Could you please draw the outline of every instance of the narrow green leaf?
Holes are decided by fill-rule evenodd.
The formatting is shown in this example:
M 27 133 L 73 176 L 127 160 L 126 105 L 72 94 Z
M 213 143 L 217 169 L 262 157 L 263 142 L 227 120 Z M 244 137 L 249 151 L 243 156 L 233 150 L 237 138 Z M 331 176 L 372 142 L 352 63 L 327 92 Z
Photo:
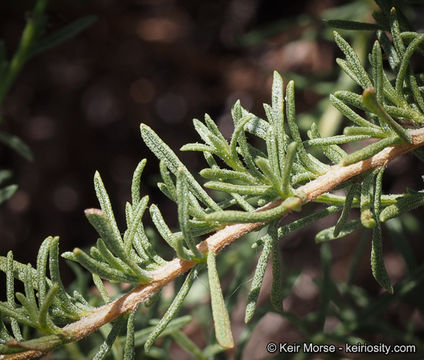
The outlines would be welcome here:
M 128 254 L 131 248 L 136 234 L 139 227 L 142 222 L 142 218 L 147 207 L 149 199 L 149 195 L 145 195 L 137 204 L 134 208 L 134 212 L 132 214 L 131 220 L 126 231 L 124 235 L 124 245 L 126 253 Z
M 3 321 L 3 317 L 1 311 L 0 313 L 0 337 L 1 341 L 6 342 L 13 339 L 13 338 L 9 333 Z
M 300 211 L 302 204 L 302 200 L 298 197 L 290 197 L 285 200 L 279 205 L 269 210 L 253 212 L 247 212 L 232 210 L 216 212 L 207 215 L 205 218 L 206 221 L 214 221 L 218 222 L 222 224 L 227 223 L 235 223 L 240 222 L 244 223 L 255 222 L 266 222 L 270 221 L 279 217 L 283 214 L 288 211 Z
M 125 316 L 123 316 L 120 318 L 114 323 L 110 332 L 105 340 L 99 348 L 96 354 L 93 358 L 93 360 L 101 360 L 105 359 L 117 337 L 124 327 L 126 321 Z
M 61 255 L 66 259 L 78 262 L 89 271 L 97 274 L 101 277 L 112 281 L 138 283 L 140 279 L 136 276 L 116 270 L 105 264 L 93 259 L 80 249 L 76 248 L 72 252 L 66 252 Z
M 247 299 L 247 302 L 245 314 L 245 323 L 247 323 L 253 318 L 256 308 L 257 301 L 260 291 L 268 262 L 268 259 L 271 253 L 272 245 L 272 237 L 268 234 L 261 238 L 264 245 L 264 247 L 258 260 Z
M 384 208 L 381 212 L 379 217 L 380 221 L 384 222 L 392 218 L 400 215 L 403 213 L 408 212 L 414 209 L 419 207 L 424 206 L 424 193 L 420 192 L 414 192 L 403 196 L 397 199 L 395 204 L 390 205 Z
M 375 186 L 374 195 L 374 212 L 376 220 L 380 219 L 379 218 L 381 208 L 382 184 L 382 179 L 385 168 L 383 165 L 382 167 L 378 168 L 375 170 L 376 174 Z
M 47 293 L 47 285 L 46 281 L 47 265 L 49 257 L 49 251 L 52 239 L 51 237 L 47 237 L 43 242 L 40 247 L 38 252 L 37 261 L 37 272 L 38 292 L 38 296 L 40 308 L 43 305 L 44 299 Z
M 58 288 L 57 292 L 57 296 L 62 304 L 64 309 L 71 314 L 77 317 L 81 314 L 81 310 L 77 307 L 71 301 L 65 289 L 61 280 L 60 272 L 59 267 L 59 237 L 55 237 L 50 239 L 49 258 L 49 263 L 50 277 L 52 281 Z
M 136 206 L 140 200 L 141 199 L 140 192 L 141 176 L 147 162 L 147 160 L 143 158 L 138 164 L 135 170 L 133 175 L 131 188 L 132 204 L 134 206 Z
M 246 201 L 244 197 L 238 194 L 234 193 L 232 193 L 231 196 L 233 197 L 243 210 L 248 211 L 253 211 L 256 209 L 247 201 Z
M 93 281 L 101 296 L 105 304 L 109 302 L 110 302 L 110 298 L 105 286 L 104 285 L 103 281 L 101 280 L 100 276 L 95 273 L 93 273 L 92 276 Z
M 366 111 L 368 110 L 365 107 L 362 103 L 362 96 L 351 91 L 344 91 L 346 90 L 340 91 L 340 90 L 334 92 L 334 96 L 338 99 L 340 100 L 347 105 L 349 105 L 361 110 Z M 374 127 L 378 128 L 380 127 L 364 119 L 366 121 L 367 121 L 368 125 Z M 363 126 L 367 126 L 365 125 L 360 125 Z
M 239 138 L 243 135 L 244 131 L 244 127 L 250 119 L 250 116 L 242 117 L 236 125 L 231 138 L 229 154 L 224 158 L 221 159 L 235 170 L 240 171 L 244 171 L 244 168 L 238 157 L 237 150 L 237 143 L 239 142 Z
M 203 152 L 216 153 L 215 149 L 207 145 L 200 143 L 190 143 L 183 145 L 180 149 L 180 151 L 196 151 Z
M 124 261 L 119 258 L 114 256 L 101 238 L 99 238 L 96 243 L 96 247 L 90 249 L 90 255 L 98 261 L 106 263 L 112 268 L 125 273 L 132 273 L 131 268 Z M 149 257 L 144 253 L 143 261 Z
M 337 145 L 331 144 L 329 145 L 321 146 L 320 149 L 327 158 L 335 164 L 339 163 L 341 159 L 345 156 L 346 156 L 346 152 L 340 147 Z M 312 123 L 310 130 L 309 132 L 308 130 L 308 136 L 312 139 L 320 139 L 321 137 L 316 123 Z
M 38 308 L 32 303 L 21 293 L 17 292 L 15 295 L 19 302 L 20 302 L 27 313 L 30 319 L 34 324 L 32 325 L 35 327 L 38 321 Z
M 175 185 L 165 161 L 161 160 L 159 165 L 161 177 L 165 184 L 170 196 L 171 200 L 176 201 L 176 189 Z M 158 185 L 159 187 L 159 182 Z
M 422 113 L 424 110 L 424 101 L 421 94 L 416 78 L 411 70 L 409 75 L 408 78 L 408 83 L 409 87 L 420 110 Z M 422 122 L 422 117 L 420 117 L 420 121 L 418 122 Z M 415 117 L 413 117 L 413 120 L 415 120 Z
M 188 188 L 182 170 L 177 173 L 177 189 L 178 217 L 179 224 L 185 241 L 188 247 L 192 252 L 195 258 L 199 259 L 203 259 L 203 254 L 198 250 L 196 246 L 196 242 L 190 231 L 189 218 L 189 211 L 188 213 L 189 203 Z M 193 260 L 192 258 L 187 260 Z
M 371 172 L 366 175 L 362 183 L 361 190 L 360 205 L 360 209 L 361 213 L 360 218 L 362 225 L 367 228 L 373 228 L 376 223 L 372 210 L 372 196 L 374 189 L 374 183 L 375 173 Z
M 192 316 L 186 315 L 171 321 L 158 337 L 162 337 L 166 336 L 188 324 L 192 320 Z M 135 332 L 135 347 L 141 346 L 141 345 L 145 344 L 155 326 L 151 327 L 148 327 L 141 330 Z M 149 321 L 156 326 L 160 321 L 153 319 Z M 148 355 L 152 355 L 152 347 Z
M 335 41 L 338 46 L 346 56 L 346 60 L 349 66 L 354 72 L 359 82 L 359 86 L 360 84 L 363 89 L 373 86 L 370 80 L 357 55 L 353 49 L 336 31 L 333 32 Z
M 371 258 L 371 266 L 373 275 L 377 282 L 390 293 L 393 294 L 394 291 L 384 263 L 384 259 L 382 247 L 382 240 L 381 227 L 378 221 L 377 224 L 373 229 L 372 239 Z
M 321 243 L 334 240 L 339 239 L 348 235 L 361 227 L 361 223 L 360 220 L 353 220 L 351 221 L 346 223 L 342 229 L 340 231 L 337 236 L 335 235 L 334 234 L 335 226 L 330 227 L 319 232 L 315 237 L 315 242 L 317 243 Z
M 102 180 L 99 172 L 97 171 L 95 172 L 94 181 L 95 191 L 101 208 L 104 213 L 108 219 L 111 227 L 112 227 L 114 237 L 118 242 L 122 243 L 122 240 L 119 229 L 117 225 L 111 203 L 109 197 Z
M 279 196 L 283 197 L 283 195 L 281 187 L 281 181 L 278 175 L 274 172 L 272 168 L 269 160 L 262 157 L 258 157 L 255 162 L 258 167 L 263 173 L 265 175 L 266 181 L 267 183 L 271 183 L 275 193 L 281 195 Z M 278 171 L 280 170 L 278 169 L 274 169 Z
M 308 182 L 311 180 L 312 180 L 316 179 L 317 175 L 309 172 L 302 172 L 304 173 L 299 173 L 297 174 L 292 176 L 291 181 L 292 185 L 295 185 L 304 182 Z M 341 158 L 340 156 L 339 158 Z
M 350 120 L 359 126 L 366 128 L 370 127 L 379 130 L 379 127 L 371 123 L 359 115 L 355 112 L 348 106 L 343 102 L 346 101 L 346 95 L 349 96 L 348 94 L 340 92 L 336 92 L 335 95 L 330 95 L 330 101 L 335 108 L 337 109 L 345 116 Z M 361 98 L 358 94 L 358 100 L 361 104 Z M 355 100 L 355 105 L 357 102 Z
M 243 113 L 240 100 L 238 98 L 231 109 L 231 113 L 234 124 L 235 124 L 242 118 L 243 114 Z
M 13 254 L 10 250 L 7 255 L 7 259 L 6 282 L 6 295 L 8 308 L 10 309 L 12 314 L 15 313 L 15 308 L 16 306 L 14 298 L 15 298 L 14 284 L 14 280 L 13 273 L 14 272 L 13 265 L 14 265 L 13 260 Z M 23 340 L 22 334 L 19 326 L 19 322 L 20 317 L 12 316 L 11 323 L 11 327 L 14 338 L 19 341 Z M 1 312 L 5 314 L 10 316 L 10 312 L 9 314 L 0 308 Z
M 295 111 L 294 88 L 294 82 L 290 81 L 287 85 L 286 92 L 287 101 L 286 106 L 286 110 L 287 120 L 292 138 L 297 144 L 297 148 L 298 154 L 301 160 L 308 170 L 314 173 L 321 174 L 325 172 L 329 167 L 316 159 L 309 157 L 304 147 L 295 119 Z
M 374 143 L 363 148 L 362 149 L 348 155 L 341 161 L 341 165 L 346 166 L 368 158 L 376 154 L 387 147 L 397 144 L 399 144 L 401 140 L 398 136 L 391 136 Z
M 294 162 L 296 151 L 298 145 L 296 142 L 292 142 L 288 147 L 283 169 L 282 170 L 282 183 L 281 187 L 283 192 L 283 196 L 286 197 L 290 196 L 292 193 L 292 191 L 290 187 L 290 182 L 293 164 Z
M 223 297 L 220 283 L 216 267 L 216 255 L 211 251 L 209 251 L 207 257 L 208 274 L 211 297 L 211 303 L 216 337 L 219 344 L 224 348 L 229 349 L 234 347 L 234 342 L 231 330 L 230 321 Z
M 371 137 L 368 135 L 364 135 L 360 135 L 348 136 L 344 135 L 340 135 L 324 138 L 318 138 L 305 141 L 304 144 L 308 146 L 326 146 L 338 144 L 343 144 L 366 139 L 368 139 Z
M 216 211 L 220 210 L 219 206 L 210 197 L 190 173 L 186 167 L 182 163 L 175 154 L 157 135 L 151 128 L 144 124 L 141 124 L 140 128 L 142 137 L 145 143 L 156 156 L 160 160 L 164 161 L 173 174 L 176 175 L 179 168 L 181 168 L 190 189 L 199 200 L 212 209 Z
M 250 116 L 250 120 L 248 121 L 244 127 L 244 130 L 256 136 L 265 140 L 267 131 L 269 126 L 269 124 L 264 120 L 260 118 L 249 112 L 242 107 L 241 106 L 243 118 L 245 116 Z
M 284 120 L 284 85 L 283 80 L 280 74 L 275 70 L 273 74 L 272 97 L 272 110 L 273 126 L 276 139 L 278 157 L 279 159 L 279 166 L 282 172 L 285 160 L 284 156 L 285 154 L 285 144 L 284 137 L 285 139 Z
M 221 141 L 226 142 L 226 140 L 220 131 L 218 127 L 211 117 L 207 114 L 206 113 L 204 117 L 205 123 L 208 128 L 215 136 L 221 140 Z
M 353 199 L 359 189 L 359 185 L 357 184 L 353 184 L 349 189 L 347 194 L 346 196 L 346 200 L 341 214 L 334 228 L 334 236 L 337 237 L 346 224 L 349 216 L 352 205 Z
M 389 126 L 391 130 L 392 130 L 402 139 L 407 143 L 411 143 L 411 139 L 404 128 L 391 117 L 377 101 L 376 92 L 375 88 L 368 88 L 363 91 L 362 101 L 365 106 L 373 113 L 377 115 L 380 121 L 380 124 L 384 127 L 385 125 Z
M 24 286 L 26 298 L 27 299 L 31 309 L 32 318 L 33 322 L 38 320 L 37 312 L 38 314 L 38 308 L 36 299 L 33 286 L 32 285 L 32 280 L 31 278 L 32 274 L 32 270 L 33 270 L 30 264 L 29 263 L 26 267 L 25 272 L 25 277 Z
M 252 184 L 257 184 L 257 179 L 248 173 L 226 169 L 214 168 L 207 168 L 200 171 L 200 175 L 206 179 L 229 180 L 234 180 L 246 182 Z
M 391 34 L 396 51 L 401 59 L 402 58 L 403 58 L 405 52 L 405 48 L 401 35 L 400 36 L 401 31 L 398 20 L 397 13 L 396 9 L 393 7 L 390 11 L 390 20 Z
M 277 145 L 277 140 L 275 131 L 273 127 L 269 127 L 267 134 L 266 142 L 267 152 L 267 159 L 269 163 L 271 172 L 273 175 L 272 177 L 276 179 L 279 184 L 280 182 L 281 172 L 280 168 L 279 159 L 279 155 Z M 256 163 L 258 166 L 257 160 Z
M 214 169 L 219 168 L 219 167 L 216 162 L 212 154 L 213 153 L 207 152 L 203 152 L 203 155 L 207 163 L 210 167 L 210 168 Z
M 176 250 L 176 246 L 175 239 L 172 232 L 171 231 L 167 225 L 158 207 L 154 204 L 152 204 L 149 209 L 151 218 L 156 228 L 162 237 L 168 244 L 170 246 L 175 250 Z
M 336 212 L 341 210 L 341 207 L 337 206 L 330 206 L 326 208 L 318 211 L 314 213 L 303 217 L 290 223 L 278 228 L 278 233 L 276 237 L 281 238 L 289 233 L 304 227 L 319 220 L 320 219 L 332 214 Z
M 38 317 L 39 323 L 41 327 L 45 331 L 49 333 L 60 333 L 63 331 L 53 323 L 48 313 L 49 309 L 53 302 L 54 298 L 56 294 L 59 289 L 59 284 L 54 284 L 48 291 L 40 308 L 40 311 Z
M 7 302 L 0 302 L 0 313 L 4 316 L 10 317 L 10 321 L 12 330 L 13 337 L 17 340 L 22 342 L 23 338 L 19 327 L 18 328 L 12 323 L 15 323 L 18 327 L 19 323 L 25 325 L 32 327 L 35 325 L 30 318 L 25 314 L 14 307 L 10 306 Z
M 226 149 L 228 153 L 228 145 L 225 139 L 224 140 L 220 137 L 218 137 L 211 131 L 202 122 L 197 119 L 193 119 L 193 124 L 195 129 L 198 133 L 199 135 L 206 144 L 213 148 L 216 153 L 221 153 L 222 151 L 226 152 Z
M 127 325 L 126 336 L 124 350 L 123 360 L 133 360 L 135 357 L 135 327 L 134 322 L 136 314 L 136 311 L 131 311 L 128 316 Z
M 256 196 L 254 195 L 263 196 L 269 196 L 274 194 L 274 191 L 271 186 L 261 185 L 238 185 L 227 183 L 215 181 L 208 181 L 203 185 L 207 188 L 219 191 L 230 193 L 235 193 L 243 195 L 249 195 Z
M 374 128 L 353 126 L 354 127 L 345 127 L 343 131 L 344 135 L 348 136 L 365 135 L 369 135 L 370 137 L 379 138 L 384 138 L 390 135 L 386 132 Z
M 357 75 L 357 74 L 350 64 L 346 61 L 342 59 L 338 58 L 336 58 L 336 62 L 343 72 L 352 79 L 354 83 L 361 85 L 361 82 Z
M 399 57 L 395 48 L 392 43 L 387 36 L 384 31 L 378 30 L 377 33 L 377 38 L 387 57 L 387 59 L 392 70 L 396 70 L 398 68 L 400 61 Z
M 111 252 L 127 264 L 138 278 L 140 283 L 147 283 L 151 281 L 151 276 L 147 270 L 141 269 L 138 265 L 133 262 L 123 247 L 121 237 L 117 238 L 113 230 L 109 219 L 104 212 L 98 209 L 86 209 L 85 212 L 86 217 L 96 230 L 104 241 Z
M 382 104 L 384 99 L 383 88 L 383 70 L 382 55 L 381 48 L 377 39 L 374 43 L 371 55 L 372 63 L 372 72 L 375 90 L 376 92 L 376 99 L 377 103 Z
M 402 97 L 404 96 L 403 91 L 404 82 L 409 68 L 409 62 L 412 56 L 417 49 L 424 40 L 424 34 L 423 34 L 416 37 L 408 46 L 402 57 L 401 63 L 397 74 L 396 81 L 396 92 Z
M 196 266 L 189 273 L 180 289 L 166 312 L 159 322 L 154 328 L 151 332 L 145 343 L 144 348 L 146 352 L 149 352 L 153 344 L 158 337 L 165 329 L 171 321 L 175 317 L 182 306 L 185 298 L 198 274 L 198 270 Z

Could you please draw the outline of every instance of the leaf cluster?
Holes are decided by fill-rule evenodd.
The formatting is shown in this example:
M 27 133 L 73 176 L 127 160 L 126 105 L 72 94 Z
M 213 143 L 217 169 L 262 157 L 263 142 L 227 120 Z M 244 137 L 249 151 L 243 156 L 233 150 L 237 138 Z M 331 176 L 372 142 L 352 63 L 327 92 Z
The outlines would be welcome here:
M 330 96 L 330 102 L 353 124 L 344 128 L 343 135 L 322 138 L 317 124 L 312 124 L 305 140 L 299 129 L 296 114 L 294 81 L 289 81 L 286 87 L 280 74 L 274 71 L 270 104 L 264 104 L 264 118 L 252 114 L 237 101 L 231 111 L 234 127 L 231 138 L 227 140 L 211 117 L 206 114 L 203 121 L 194 118 L 193 125 L 202 141 L 184 145 L 180 150 L 202 152 L 207 165 L 199 174 L 204 183 L 194 176 L 167 144 L 146 123 L 140 126 L 142 139 L 159 160 L 161 181 L 157 185 L 161 192 L 177 205 L 179 229 L 170 229 L 157 205 L 149 203 L 149 197 L 141 195 L 141 176 L 147 160 L 142 160 L 134 172 L 131 189 L 131 201 L 125 205 L 126 229 L 122 232 L 118 227 L 109 196 L 98 172 L 94 175 L 94 186 L 101 209 L 86 209 L 85 215 L 98 234 L 98 241 L 88 251 L 77 248 L 61 256 L 86 267 L 105 304 L 112 301 L 104 283 L 128 283 L 135 288 L 147 287 L 155 281 L 155 276 L 170 263 L 160 256 L 156 248 L 156 238 L 143 224 L 143 216 L 148 212 L 158 234 L 173 251 L 180 264 L 190 264 L 191 270 L 161 317 L 139 332 L 135 331 L 135 310 L 125 313 L 105 330 L 104 339 L 93 358 L 102 360 L 111 351 L 128 359 L 134 358 L 134 346 L 144 345 L 145 352 L 151 355 L 160 350 L 153 345 L 159 336 L 169 335 L 198 359 L 212 358 L 214 354 L 235 346 L 216 260 L 218 250 L 206 247 L 202 237 L 234 223 L 257 223 L 265 232 L 251 247 L 261 249 L 247 297 L 245 323 L 257 317 L 257 302 L 269 261 L 272 269 L 271 303 L 274 310 L 289 318 L 314 344 L 347 338 L 352 343 L 359 339 L 349 335 L 368 323 L 364 319 L 372 308 L 364 294 L 355 287 L 345 288 L 336 284 L 330 277 L 331 253 L 327 242 L 341 238 L 361 228 L 371 229 L 371 271 L 377 282 L 391 294 L 396 287 L 402 294 L 408 292 L 409 281 L 422 280 L 422 269 L 412 272 L 409 279 L 393 288 L 384 264 L 382 223 L 424 204 L 424 191 L 409 191 L 405 194 L 383 194 L 384 166 L 362 173 L 340 185 L 336 190 L 344 190 L 344 194 L 329 192 L 312 199 L 301 190 L 330 171 L 369 159 L 384 149 L 411 144 L 413 128 L 421 127 L 424 120 L 424 104 L 422 97 L 424 75 L 415 74 L 410 61 L 414 53 L 421 52 L 424 35 L 412 31 L 404 16 L 397 10 L 388 6 L 389 1 L 377 1 L 381 11 L 373 13 L 377 24 L 370 24 L 342 21 L 328 23 L 338 28 L 376 31 L 377 39 L 369 56 L 369 69 L 365 68 L 349 43 L 338 33 L 334 32 L 334 39 L 345 58 L 336 60 L 343 71 L 362 89 L 360 94 L 350 91 L 337 91 Z M 58 265 L 58 238 L 48 238 L 42 244 L 37 260 L 37 269 L 15 262 L 11 253 L 0 261 L 7 280 L 7 301 L 1 304 L 1 352 L 6 353 L 32 349 L 43 351 L 74 340 L 73 334 L 58 326 L 77 320 L 95 310 L 80 293 L 67 294 L 60 280 Z M 323 278 L 320 284 L 322 303 L 319 311 L 303 322 L 283 310 L 283 298 L 287 295 L 282 282 L 283 261 L 279 248 L 279 240 L 287 234 L 340 211 L 336 224 L 319 232 L 314 240 L 321 245 Z M 217 343 L 201 350 L 179 330 L 189 318 L 176 318 L 199 273 L 206 267 L 207 271 L 214 327 Z M 324 333 L 325 319 L 331 312 L 344 322 L 331 337 Z M 36 330 L 46 336 L 35 340 L 26 340 L 21 330 L 22 325 Z M 282 216 L 292 211 L 301 212 L 296 220 L 284 224 L 280 222 Z M 25 294 L 14 293 L 14 278 L 24 282 Z M 354 309 L 361 308 L 361 315 L 345 327 Z M 311 201 L 326 205 L 320 208 L 312 206 L 308 214 L 304 210 Z M 364 247 L 359 246 L 352 265 L 354 270 Z M 353 208 L 359 208 L 360 217 L 352 220 Z M 343 297 L 354 303 L 352 307 L 343 307 Z M 348 154 L 343 144 L 359 149 Z M 423 154 L 417 149 L 414 154 L 422 160 Z M 152 297 L 147 305 L 154 306 L 156 298 Z M 318 329 L 316 334 L 307 329 L 311 326 Z M 126 337 L 119 336 L 126 325 Z

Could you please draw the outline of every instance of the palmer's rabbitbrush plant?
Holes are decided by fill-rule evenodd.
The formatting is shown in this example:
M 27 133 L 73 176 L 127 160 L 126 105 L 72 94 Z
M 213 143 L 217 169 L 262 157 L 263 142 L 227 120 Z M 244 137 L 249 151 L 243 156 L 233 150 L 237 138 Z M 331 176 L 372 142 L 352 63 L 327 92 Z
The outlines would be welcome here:
M 248 233 L 262 229 L 261 236 L 251 247 L 262 248 L 248 293 L 244 322 L 254 324 L 267 310 L 256 306 L 267 265 L 271 261 L 272 275 L 271 303 L 275 310 L 290 320 L 308 341 L 318 344 L 363 342 L 359 330 L 366 328 L 386 334 L 398 342 L 413 343 L 422 351 L 422 345 L 412 330 L 400 332 L 377 314 L 393 301 L 410 293 L 424 278 L 424 266 L 416 266 L 404 243 L 402 253 L 410 267 L 408 276 L 398 284 L 392 284 L 386 270 L 383 257 L 382 223 L 424 204 L 424 191 L 409 190 L 406 194 L 382 194 L 382 182 L 385 168 L 390 161 L 408 152 L 423 161 L 424 128 L 423 74 L 415 74 L 410 62 L 412 55 L 424 50 L 424 35 L 413 31 L 403 15 L 388 2 L 380 0 L 380 11 L 374 13 L 376 25 L 349 21 L 329 21 L 333 27 L 376 31 L 377 38 L 369 55 L 369 65 L 363 65 L 347 41 L 335 31 L 334 38 L 345 58 L 337 60 L 338 64 L 362 89 L 361 94 L 340 90 L 330 96 L 331 103 L 353 124 L 344 128 L 343 134 L 322 139 L 314 123 L 308 132 L 309 140 L 302 139 L 296 122 L 294 82 L 290 80 L 285 88 L 281 75 L 274 73 L 271 104 L 264 104 L 265 119 L 248 112 L 238 101 L 232 108 L 234 128 L 230 141 L 226 140 L 212 119 L 206 114 L 204 121 L 194 120 L 194 126 L 202 141 L 185 145 L 180 150 L 202 152 L 208 166 L 199 173 L 206 181 L 202 186 L 177 156 L 149 126 L 141 124 L 141 138 L 160 161 L 160 191 L 177 205 L 179 230 L 170 229 L 159 210 L 140 189 L 142 175 L 146 160 L 140 162 L 134 172 L 130 200 L 125 206 L 126 230 L 118 228 L 110 200 L 99 173 L 94 175 L 94 186 L 101 208 L 84 211 L 99 236 L 96 244 L 86 251 L 78 248 L 62 254 L 65 259 L 78 263 L 90 273 L 102 300 L 96 300 L 84 293 L 84 285 L 70 293 L 65 290 L 59 272 L 59 238 L 50 236 L 41 244 L 35 267 L 18 263 L 11 252 L 0 258 L 0 266 L 6 275 L 6 301 L 0 304 L 0 351 L 3 359 L 25 359 L 39 356 L 64 345 L 73 359 L 84 358 L 75 342 L 100 329 L 104 342 L 89 355 L 96 359 L 103 359 L 110 353 L 117 359 L 141 358 L 143 352 L 154 358 L 166 358 L 167 339 L 157 347 L 159 337 L 171 338 L 198 359 L 213 359 L 218 353 L 245 343 L 251 327 L 237 339 L 233 339 L 227 307 L 232 301 L 224 299 L 216 264 L 218 253 L 226 246 Z M 279 238 L 338 211 L 339 217 L 335 225 L 318 233 L 314 240 L 321 245 L 322 278 L 319 283 L 321 302 L 317 312 L 302 320 L 283 310 L 283 299 L 289 290 L 282 282 L 282 260 L 278 246 Z M 330 277 L 331 255 L 327 242 L 341 238 L 362 227 L 371 230 L 371 270 L 375 279 L 387 292 L 373 303 L 362 290 L 350 284 L 336 284 Z M 216 340 L 202 350 L 181 331 L 191 316 L 176 317 L 191 288 L 203 272 L 207 272 Z M 159 291 L 183 273 L 185 278 L 165 313 L 159 314 Z M 155 241 L 159 234 L 174 252 L 175 260 L 167 261 L 156 251 Z M 112 299 L 103 281 L 114 284 L 129 283 L 133 287 L 120 297 Z M 363 237 L 354 256 L 350 272 L 350 282 L 367 239 Z M 358 150 L 348 154 L 339 145 L 371 139 Z M 337 317 L 341 323 L 330 332 L 324 330 L 324 324 L 328 316 Z M 292 211 L 298 212 L 297 220 L 281 225 L 279 220 Z M 142 221 L 148 212 L 157 230 L 145 228 Z M 402 238 L 399 222 L 389 222 L 391 231 Z M 255 255 L 249 244 L 239 245 L 240 253 Z M 353 208 L 360 208 L 360 218 L 351 220 L 349 215 Z M 322 209 L 307 211 L 311 202 L 325 204 Z M 23 283 L 23 292 L 14 292 L 15 279 Z M 246 263 L 237 263 L 238 273 L 245 271 Z M 334 189 L 344 189 L 345 195 L 333 194 Z M 220 192 L 219 200 L 209 195 Z M 305 358 L 301 352 L 296 358 Z

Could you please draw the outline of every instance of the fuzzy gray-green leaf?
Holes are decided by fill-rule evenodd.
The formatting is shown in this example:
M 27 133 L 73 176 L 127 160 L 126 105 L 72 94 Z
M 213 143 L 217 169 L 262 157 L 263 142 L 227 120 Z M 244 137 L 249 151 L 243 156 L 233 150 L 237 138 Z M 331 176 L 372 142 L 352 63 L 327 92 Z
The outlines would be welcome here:
M 128 316 L 126 334 L 126 338 L 125 342 L 123 360 L 133 360 L 135 357 L 135 328 L 134 321 L 136 313 L 136 311 L 131 311 Z
M 258 260 L 247 299 L 247 302 L 245 314 L 245 323 L 248 323 L 252 318 L 255 312 L 257 300 L 259 295 L 268 262 L 269 255 L 271 254 L 272 244 L 272 239 L 269 235 L 265 235 L 262 239 L 264 246 L 260 256 Z
M 219 344 L 224 348 L 229 349 L 234 347 L 234 342 L 231 330 L 230 321 L 223 297 L 220 283 L 216 267 L 216 261 L 215 259 L 216 255 L 210 250 L 207 256 L 208 275 L 211 297 L 211 303 L 216 337 Z
M 334 233 L 335 227 L 335 226 L 330 227 L 319 232 L 315 237 L 315 241 L 316 243 L 320 243 L 330 241 L 337 239 L 339 239 L 348 235 L 361 227 L 361 223 L 360 220 L 352 220 L 352 221 L 345 223 L 343 227 L 336 236 Z
M 138 164 L 135 170 L 133 175 L 131 188 L 132 206 L 136 206 L 138 202 L 139 202 L 141 197 L 140 194 L 141 176 L 147 162 L 147 160 L 143 158 Z
M 346 200 L 341 214 L 334 228 L 334 236 L 337 237 L 347 222 L 352 206 L 353 199 L 359 189 L 359 188 L 358 184 L 353 184 L 349 189 L 347 194 L 346 196 Z
M 360 208 L 361 213 L 360 217 L 362 225 L 367 228 L 373 228 L 376 222 L 372 210 L 373 203 L 372 202 L 372 196 L 374 189 L 374 183 L 375 173 L 371 172 L 366 175 L 364 179 L 361 187 Z
M 13 254 L 10 250 L 7 255 L 7 259 L 6 282 L 6 290 L 7 304 L 13 313 L 16 306 L 14 298 L 15 298 L 14 284 L 14 280 L 13 273 L 14 272 L 13 265 L 14 265 L 13 260 Z M 22 334 L 18 322 L 20 318 L 12 315 L 11 324 L 12 332 L 15 338 L 19 341 L 23 340 Z M 0 308 L 1 312 L 7 314 L 4 310 Z
M 122 241 L 119 229 L 117 225 L 112 207 L 109 197 L 102 180 L 99 172 L 97 170 L 94 177 L 94 183 L 96 195 L 98 199 L 101 208 L 104 213 L 109 220 L 111 226 L 113 231 L 114 236 L 118 241 L 122 242 Z
M 168 325 L 172 319 L 174 319 L 182 306 L 185 298 L 198 274 L 198 268 L 193 268 L 189 273 L 186 278 L 183 284 L 169 307 L 159 322 L 152 331 L 149 336 L 144 346 L 145 351 L 148 352 L 155 341 Z
M 341 161 L 341 166 L 346 166 L 371 157 L 387 147 L 397 144 L 402 140 L 397 136 L 390 136 L 363 148 L 362 149 L 348 155 Z
M 346 60 L 349 66 L 354 72 L 357 78 L 359 83 L 364 89 L 373 85 L 370 80 L 357 55 L 350 45 L 336 32 L 334 32 L 334 38 L 336 43 L 345 55 L 346 56 Z
M 382 240 L 381 227 L 379 221 L 373 229 L 372 239 L 371 260 L 371 266 L 373 275 L 377 282 L 390 293 L 393 294 L 394 290 L 387 272 L 386 268 L 384 264 L 384 260 L 382 246 Z
M 412 142 L 410 136 L 407 134 L 405 129 L 399 124 L 388 114 L 377 100 L 376 94 L 376 90 L 373 88 L 368 88 L 363 91 L 362 101 L 365 106 L 372 112 L 377 115 L 383 128 L 387 125 L 392 130 L 402 139 L 408 143 Z
M 194 195 L 198 197 L 204 204 L 217 211 L 221 209 L 218 206 L 194 178 L 188 170 L 182 163 L 175 154 L 159 137 L 151 128 L 144 124 L 140 125 L 142 138 L 146 144 L 159 160 L 163 161 L 175 176 L 180 168 L 187 180 L 187 184 Z
M 384 222 L 391 218 L 396 217 L 403 213 L 408 212 L 414 209 L 419 207 L 424 206 L 424 193 L 420 192 L 413 192 L 397 199 L 395 204 L 390 205 L 384 208 L 381 212 L 379 217 L 380 221 Z
M 115 323 L 114 323 L 110 332 L 105 340 L 102 344 L 98 349 L 95 356 L 94 355 L 93 360 L 101 360 L 105 359 L 112 347 L 117 337 L 120 333 L 121 331 L 124 327 L 126 320 L 124 316 L 118 318 Z

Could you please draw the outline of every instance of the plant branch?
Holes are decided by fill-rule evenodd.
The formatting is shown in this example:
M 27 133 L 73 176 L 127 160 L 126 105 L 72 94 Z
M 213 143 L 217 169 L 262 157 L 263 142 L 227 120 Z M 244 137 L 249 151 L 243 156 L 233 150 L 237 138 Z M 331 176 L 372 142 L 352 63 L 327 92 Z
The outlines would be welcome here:
M 64 333 L 69 336 L 67 342 L 76 341 L 85 337 L 97 330 L 102 326 L 116 319 L 127 312 L 135 310 L 140 303 L 147 300 L 155 293 L 167 284 L 193 267 L 197 263 L 176 258 L 151 273 L 152 277 L 152 282 L 146 285 L 139 285 L 127 294 L 101 307 L 94 309 L 90 314 L 76 322 L 69 324 L 63 328 Z M 306 202 L 310 202 L 319 196 L 333 189 L 350 178 L 375 168 L 386 165 L 392 160 L 405 153 L 413 150 L 424 145 L 424 128 L 412 130 L 407 132 L 411 139 L 411 144 L 396 145 L 388 147 L 371 157 L 347 166 L 336 165 L 331 167 L 328 172 L 314 180 L 296 189 L 299 192 L 303 193 L 307 198 Z M 229 225 L 210 236 L 198 245 L 198 249 L 203 253 L 210 251 L 216 253 L 220 252 L 223 248 L 242 236 L 264 225 L 262 222 Z M 28 359 L 42 355 L 44 351 L 36 350 L 32 350 L 21 353 L 0 356 L 0 359 L 17 360 Z M 278 200 L 261 207 L 258 211 L 270 209 L 279 205 L 282 200 Z

